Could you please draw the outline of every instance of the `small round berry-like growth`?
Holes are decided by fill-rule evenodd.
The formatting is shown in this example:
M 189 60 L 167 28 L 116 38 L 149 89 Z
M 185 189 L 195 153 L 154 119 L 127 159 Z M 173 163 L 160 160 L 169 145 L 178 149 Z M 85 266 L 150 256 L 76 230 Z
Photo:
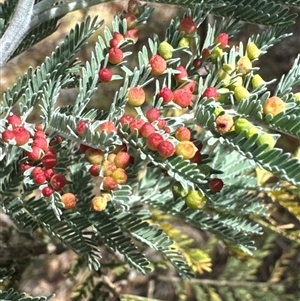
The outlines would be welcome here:
M 162 97 L 163 101 L 163 105 L 164 104 L 171 102 L 173 99 L 173 93 L 171 89 L 167 87 L 165 87 L 161 89 L 159 93 L 159 97 Z
M 246 52 L 249 59 L 252 60 L 253 60 L 259 57 L 261 53 L 261 51 L 254 42 L 250 42 L 247 46 L 246 48 Z
M 160 112 L 158 108 L 151 108 L 146 112 L 146 116 L 149 122 L 152 122 L 159 119 L 160 115 Z
M 38 185 L 39 185 L 43 184 L 46 180 L 46 177 L 44 173 L 45 172 L 41 173 L 42 172 L 35 174 L 34 178 L 33 176 L 33 181 Z
M 200 58 L 196 58 L 193 62 L 193 65 L 195 69 L 198 69 L 202 67 L 202 60 Z
M 41 148 L 40 148 L 36 146 L 32 146 L 32 151 L 26 151 L 25 153 L 27 156 L 29 160 L 36 161 L 40 159 L 42 154 L 42 152 Z
M 247 75 L 250 71 L 251 73 L 252 68 L 252 64 L 250 60 L 247 56 L 242 56 L 238 61 L 236 64 L 237 69 L 237 73 L 240 73 L 242 75 Z
M 160 155 L 165 158 L 170 157 L 175 153 L 175 149 L 174 144 L 169 141 L 165 140 L 161 142 L 160 142 L 157 147 L 157 150 Z
M 186 68 L 184 66 L 180 66 L 176 68 L 176 72 L 177 71 L 181 72 L 176 74 L 175 73 L 174 78 L 175 80 L 180 83 L 185 82 L 187 80 L 188 74 Z
M 122 168 L 124 169 L 129 166 L 131 157 L 130 156 L 127 152 L 121 151 L 117 153 L 114 159 L 114 162 L 117 167 L 118 168 Z
M 167 64 L 163 57 L 162 57 L 159 55 L 154 55 L 150 58 L 149 63 L 151 67 L 151 74 L 154 76 L 158 76 L 164 73 L 164 72 L 167 68 Z
M 44 131 L 42 130 L 37 130 L 34 134 L 34 138 L 46 138 L 46 135 Z
M 13 128 L 18 127 L 22 124 L 22 120 L 21 119 L 18 115 L 12 114 L 13 115 L 9 115 L 7 118 L 8 123 L 13 127 Z
M 175 132 L 175 136 L 177 140 L 182 141 L 189 141 L 191 138 L 191 132 L 188 128 L 184 126 L 181 126 L 177 128 Z
M 111 176 L 115 179 L 117 183 L 121 185 L 126 183 L 128 177 L 124 169 L 122 168 L 117 168 L 112 174 Z
M 30 134 L 27 129 L 26 129 L 23 127 L 17 127 L 13 129 L 13 132 L 16 143 L 18 146 L 26 144 L 29 140 L 30 138 Z
M 154 151 L 156 151 L 159 144 L 160 143 L 164 140 L 163 136 L 159 133 L 155 133 L 157 132 L 153 133 L 147 137 L 146 143 L 149 149 L 150 149 Z
M 216 130 L 221 133 L 223 134 L 228 132 L 231 131 L 234 125 L 234 122 L 233 117 L 227 114 L 222 114 L 224 115 L 219 115 L 216 120 Z
M 269 145 L 268 146 L 266 150 L 267 151 L 273 149 L 276 143 L 275 139 L 274 138 L 271 134 L 266 133 L 262 133 L 258 138 L 256 142 L 258 146 L 260 146 L 265 144 Z
M 131 39 L 135 44 L 138 41 L 139 35 L 138 29 L 134 28 L 131 28 L 133 29 L 129 29 L 125 34 L 125 38 L 127 39 Z
M 132 120 L 129 125 L 131 132 L 135 132 L 133 131 L 137 130 L 139 135 L 140 135 L 140 131 L 145 122 L 145 121 L 139 118 L 136 118 Z
M 228 42 L 228 34 L 226 33 L 221 33 L 217 36 L 216 40 L 216 44 L 217 43 L 221 44 L 218 46 L 221 48 L 225 48 L 227 46 Z
M 158 49 L 159 54 L 166 60 L 171 59 L 173 55 L 173 50 L 174 50 L 172 46 L 173 45 L 171 45 L 166 41 L 164 41 L 160 43 Z
M 99 164 L 93 164 L 89 169 L 90 174 L 95 177 L 99 176 L 101 167 Z
M 128 124 L 135 118 L 133 117 L 132 116 L 128 114 L 124 114 L 120 119 L 120 123 L 123 125 Z
M 214 87 L 208 87 L 208 89 L 207 87 L 203 93 L 203 97 L 211 98 L 215 100 L 218 98 L 218 93 L 216 88 Z
M 92 164 L 100 164 L 103 160 L 104 156 L 104 152 L 98 149 L 90 148 L 88 148 L 85 153 L 85 156 L 88 162 Z
M 224 185 L 223 181 L 221 179 L 217 178 L 214 178 L 209 181 L 209 187 L 211 191 L 216 193 L 221 191 Z
M 28 161 L 26 161 L 21 163 L 20 164 L 20 169 L 23 174 L 26 170 L 27 170 L 32 167 L 31 163 L 30 165 Z
M 202 58 L 204 59 L 208 58 L 211 54 L 211 50 L 207 48 L 204 48 L 201 53 Z
M 36 146 L 40 147 L 43 151 L 47 151 L 49 144 L 48 146 L 48 142 L 46 138 L 40 137 L 38 137 L 34 139 L 32 145 L 32 146 Z
M 47 169 L 46 169 L 44 173 L 46 177 L 47 180 L 50 180 L 51 178 L 55 173 L 53 169 L 51 168 Z
M 248 99 L 250 97 L 250 93 L 245 87 L 241 86 L 236 86 L 234 89 L 234 93 L 235 99 L 239 102 L 243 100 Z
M 107 134 L 110 134 L 111 132 L 115 132 L 116 134 L 117 130 L 117 129 L 115 125 L 112 121 L 107 121 L 103 122 L 103 123 L 99 125 L 98 130 L 99 132 L 104 131 L 106 131 Z
M 41 167 L 39 166 L 35 166 L 31 173 L 32 178 L 33 177 L 35 177 L 39 174 L 44 174 L 45 170 Z
M 65 186 L 67 182 L 66 177 L 62 174 L 55 174 L 51 177 L 50 182 L 51 186 L 56 190 L 60 190 Z
M 269 98 L 264 102 L 263 107 L 263 112 L 266 114 L 271 114 L 274 116 L 284 111 L 285 109 L 285 102 L 280 98 L 276 96 L 274 96 Z
M 128 103 L 133 106 L 140 106 L 145 102 L 146 96 L 144 89 L 140 87 L 134 87 L 130 89 L 127 96 L 128 96 Z
M 110 49 L 108 53 L 109 53 L 108 61 L 112 64 L 118 64 L 122 62 L 124 55 L 123 51 L 121 49 L 114 47 Z
M 117 168 L 114 162 L 113 162 L 106 160 L 102 163 L 102 171 L 104 176 L 111 176 L 112 174 Z
M 91 208 L 92 210 L 100 212 L 105 210 L 107 206 L 107 199 L 102 196 L 96 196 L 98 197 L 94 197 L 91 202 Z
M 52 195 L 54 191 L 51 187 L 47 186 L 42 189 L 42 193 L 44 197 L 48 197 Z
M 64 205 L 64 208 L 67 209 L 71 209 L 75 207 L 77 203 L 77 201 L 76 196 L 72 193 L 66 193 L 61 196 L 61 200 Z
M 176 89 L 178 90 L 174 91 L 174 95 L 173 102 L 180 106 L 180 107 L 185 108 L 192 104 L 192 99 L 193 95 L 191 91 L 186 89 Z
M 200 209 L 202 209 L 205 205 L 207 200 L 206 197 L 202 191 L 198 190 L 193 190 L 189 192 L 185 198 L 185 202 L 188 207 L 195 210 Z
M 115 32 L 113 35 L 113 38 L 109 41 L 110 45 L 110 47 L 114 48 L 118 48 L 121 41 L 124 40 L 124 36 L 120 33 L 119 32 Z
M 103 183 L 103 188 L 106 190 L 116 190 L 118 187 L 118 183 L 114 178 L 110 176 L 106 176 L 105 178 L 104 176 Z
M 235 132 L 240 133 L 243 131 L 246 131 L 252 127 L 253 127 L 253 124 L 246 119 L 244 118 L 237 118 L 239 119 L 235 120 L 234 124 Z
M 192 159 L 194 156 L 197 150 L 197 149 L 193 142 L 189 141 L 180 141 L 176 146 L 175 151 L 178 156 L 182 155 L 184 159 Z
M 140 130 L 140 134 L 144 137 L 147 138 L 148 136 L 156 131 L 155 127 L 149 122 L 145 122 L 141 128 Z
M 251 82 L 251 83 L 254 89 L 258 88 L 260 86 L 265 84 L 266 83 L 263 79 L 259 74 L 256 74 L 252 77 Z
M 197 30 L 197 25 L 193 20 L 192 18 L 187 16 L 180 21 L 180 26 L 179 24 L 178 30 L 181 31 L 185 32 L 185 34 L 194 34 Z
M 113 75 L 111 70 L 107 68 L 104 68 L 100 69 L 98 73 L 99 79 L 102 82 L 107 83 L 105 82 L 110 82 L 112 78 Z
M 7 129 L 3 131 L 2 134 L 2 139 L 4 142 L 8 142 L 10 140 L 14 139 L 14 134 L 12 130 L 9 130 Z

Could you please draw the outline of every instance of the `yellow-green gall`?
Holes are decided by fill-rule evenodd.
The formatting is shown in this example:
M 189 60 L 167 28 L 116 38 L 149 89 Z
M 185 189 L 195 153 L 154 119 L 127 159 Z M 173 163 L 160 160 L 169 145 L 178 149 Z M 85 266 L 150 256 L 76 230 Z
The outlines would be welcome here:
M 222 69 L 226 72 L 230 74 L 230 73 L 234 71 L 235 67 L 233 65 L 229 64 L 225 64 L 227 63 L 223 64 Z
M 172 44 L 171 46 L 168 42 L 164 41 L 159 44 L 158 51 L 161 57 L 162 57 L 166 60 L 171 59 L 173 55 L 173 49 Z
M 237 118 L 239 119 L 235 120 L 234 124 L 235 128 L 235 132 L 240 133 L 243 131 L 247 131 L 254 126 L 253 125 L 253 124 L 246 119 L 244 118 Z
M 228 96 L 230 91 L 228 88 L 221 88 L 217 90 L 218 96 L 216 100 L 217 100 L 217 101 L 222 103 L 227 101 L 228 100 Z
M 251 138 L 252 136 L 256 134 L 260 134 L 261 133 L 261 129 L 260 131 L 257 127 L 253 126 L 255 127 L 251 127 L 248 129 L 246 134 L 247 138 Z
M 231 90 L 234 90 L 236 87 L 244 85 L 243 84 L 243 80 L 242 76 L 237 76 L 233 78 L 229 86 L 230 91 Z
M 205 206 L 207 199 L 203 192 L 200 190 L 191 190 L 187 195 L 185 198 L 185 202 L 188 207 L 195 210 L 200 209 L 201 209 Z
M 300 101 L 300 92 L 296 92 L 298 93 L 294 93 L 294 95 L 293 95 L 295 99 L 295 101 Z
M 218 58 L 222 58 L 223 56 L 223 51 L 220 47 L 216 47 L 211 53 L 211 61 L 214 63 L 216 63 L 218 59 Z
M 180 182 L 175 182 L 172 187 L 172 191 L 174 196 L 177 197 L 184 197 L 188 194 L 188 190 L 184 188 Z
M 245 87 L 241 86 L 237 86 L 236 88 L 235 86 L 234 93 L 235 99 L 239 102 L 243 100 L 248 99 L 250 97 L 250 93 Z
M 252 64 L 250 60 L 247 56 L 243 56 L 237 61 L 236 65 L 237 69 L 237 73 L 240 73 L 242 75 L 247 75 L 252 69 Z
M 219 106 L 221 107 L 216 107 L 216 108 L 214 112 L 215 115 L 218 116 L 222 113 L 225 112 L 223 108 L 224 107 Z
M 259 57 L 261 53 L 261 51 L 254 42 L 250 42 L 247 46 L 246 48 L 246 52 L 249 59 L 252 60 L 253 60 Z
M 230 83 L 231 81 L 231 77 L 227 72 L 222 69 L 219 71 L 218 78 L 218 82 L 221 82 L 222 80 L 223 87 L 227 87 Z
M 182 37 L 179 42 L 178 47 L 189 47 L 190 42 L 189 44 L 189 38 L 187 37 Z
M 268 145 L 268 148 L 265 150 L 269 150 L 273 149 L 276 143 L 275 139 L 274 138 L 271 134 L 265 133 L 264 133 L 260 135 L 259 136 L 256 142 L 258 146 L 260 146 L 266 144 Z
M 251 81 L 252 87 L 255 89 L 265 84 L 265 82 L 259 74 L 255 74 L 252 78 Z

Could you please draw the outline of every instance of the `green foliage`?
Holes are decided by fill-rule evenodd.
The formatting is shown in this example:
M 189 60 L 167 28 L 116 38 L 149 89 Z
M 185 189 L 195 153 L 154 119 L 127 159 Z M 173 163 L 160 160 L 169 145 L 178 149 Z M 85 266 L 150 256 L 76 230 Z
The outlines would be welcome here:
M 293 198 L 300 191 L 300 162 L 290 154 L 267 143 L 260 143 L 261 133 L 267 133 L 275 142 L 282 133 L 300 138 L 298 120 L 300 109 L 293 92 L 300 79 L 299 56 L 291 69 L 278 83 L 274 95 L 281 97 L 285 104 L 284 111 L 274 116 L 264 113 L 264 104 L 271 94 L 265 82 L 257 88 L 250 82 L 260 67 L 252 67 L 242 78 L 242 85 L 251 93 L 247 100 L 237 101 L 232 87 L 239 75 L 238 63 L 247 53 L 246 47 L 253 41 L 261 50 L 255 61 L 276 43 L 287 37 L 286 28 L 294 23 L 296 17 L 278 1 L 193 1 L 160 0 L 158 2 L 190 6 L 184 15 L 191 17 L 199 28 L 210 13 L 224 18 L 210 25 L 204 38 L 196 33 L 188 35 L 189 46 L 180 47 L 179 43 L 185 34 L 177 29 L 183 16 L 174 18 L 166 30 L 164 38 L 174 48 L 174 57 L 166 61 L 167 68 L 160 78 L 152 77 L 150 62 L 152 56 L 157 54 L 161 40 L 156 33 L 137 51 L 137 62 L 133 67 L 124 61 L 132 58 L 134 39 L 126 38 L 118 45 L 124 52 L 123 61 L 115 66 L 112 81 L 122 81 L 121 87 L 116 88 L 109 110 L 104 111 L 91 107 L 91 101 L 103 83 L 99 84 L 99 69 L 111 67 L 108 50 L 114 31 L 126 35 L 129 31 L 128 24 L 121 14 L 115 16 L 111 29 L 105 27 L 103 37 L 99 36 L 88 61 L 81 63 L 75 57 L 89 39 L 105 22 L 89 18 L 77 25 L 36 71 L 31 67 L 16 83 L 4 93 L 0 105 L 0 133 L 8 127 L 6 119 L 12 111 L 18 111 L 25 127 L 32 137 L 35 132 L 35 124 L 26 121 L 32 110 L 40 109 L 40 119 L 58 161 L 54 172 L 66 174 L 67 185 L 48 196 L 43 196 L 40 191 L 47 185 L 35 183 L 31 173 L 36 165 L 41 166 L 40 159 L 35 161 L 30 169 L 22 172 L 20 164 L 28 161 L 27 154 L 33 149 L 32 140 L 20 147 L 13 141 L 0 140 L 0 206 L 21 231 L 35 234 L 42 231 L 79 255 L 75 275 L 88 266 L 90 273 L 80 287 L 75 290 L 73 301 L 88 296 L 89 300 L 101 300 L 117 294 L 102 273 L 105 268 L 107 251 L 119 254 L 117 268 L 128 265 L 144 275 L 169 263 L 181 278 L 191 279 L 195 272 L 202 273 L 200 261 L 208 262 L 211 247 L 205 252 L 191 246 L 194 240 L 186 240 L 184 234 L 171 232 L 164 219 L 155 217 L 157 213 L 172 218 L 173 222 L 211 234 L 237 253 L 228 262 L 218 277 L 209 281 L 190 281 L 197 300 L 240 300 L 247 295 L 250 301 L 265 298 L 278 300 L 277 295 L 284 296 L 285 300 L 293 300 L 284 285 L 296 279 L 286 276 L 286 283 L 277 285 L 298 248 L 293 245 L 279 259 L 266 286 L 255 277 L 266 253 L 274 243 L 262 244 L 260 251 L 255 251 L 255 238 L 263 234 L 263 227 L 276 231 L 269 220 L 268 207 L 265 200 L 267 193 L 300 221 Z M 145 107 L 128 107 L 127 90 L 137 86 L 147 89 L 147 105 L 160 109 L 167 126 L 160 128 L 157 120 L 153 124 L 165 140 L 178 143 L 173 135 L 177 128 L 184 125 L 191 128 L 194 142 L 203 142 L 202 161 L 194 164 L 175 153 L 169 159 L 150 149 L 138 130 L 120 123 L 122 115 L 131 109 L 135 118 L 147 120 Z M 127 181 L 110 192 L 103 188 L 104 171 L 94 179 L 89 171 L 94 163 L 79 150 L 84 145 L 98 150 L 105 159 L 123 144 L 134 161 L 126 170 Z M 224 31 L 231 37 L 241 29 L 241 21 L 271 26 L 261 34 L 250 37 L 246 46 L 241 43 L 218 57 L 202 58 L 202 50 L 207 47 L 213 54 L 218 48 L 216 37 Z M 158 93 L 165 85 L 175 91 L 193 82 L 196 86 L 193 101 L 186 110 L 175 104 L 164 104 Z M 27 34 L 13 55 L 17 55 L 57 30 L 58 17 L 40 24 Z M 245 117 L 261 131 L 249 137 L 247 130 L 221 132 L 216 125 L 219 117 L 229 113 L 233 120 Z M 206 202 L 203 208 L 195 210 L 188 207 L 183 196 L 176 196 L 171 189 L 177 181 L 187 190 L 200 190 L 205 196 Z M 11 20 L 6 17 L 14 12 L 16 1 L 7 1 L 0 5 L 0 33 L 4 33 Z M 0 292 L 0 300 L 49 300 L 50 297 L 28 297 L 11 289 Z M 213 101 L 202 94 L 210 86 L 229 89 L 224 101 Z M 61 91 L 74 87 L 79 91 L 73 104 L 61 107 L 58 102 Z M 271 185 L 257 179 L 255 167 L 266 169 L 279 179 Z M 136 26 L 147 22 L 153 12 L 153 8 L 139 4 Z M 188 80 L 183 83 L 174 80 L 175 69 L 184 64 L 188 73 Z M 110 198 L 104 210 L 95 209 L 92 198 L 109 194 Z M 60 196 L 69 192 L 76 196 L 77 205 L 69 211 Z M 217 194 L 209 185 L 214 177 L 226 184 Z M 109 133 L 98 128 L 105 121 L 113 122 L 117 127 Z M 276 192 L 279 186 L 290 194 L 289 203 L 285 203 Z M 228 74 L 229 84 L 219 77 L 226 66 L 233 66 Z M 155 300 L 123 295 L 120 300 Z M 80 121 L 86 121 L 88 126 L 80 134 L 77 127 Z M 148 249 L 158 251 L 159 263 L 149 254 Z M 192 65 L 199 57 L 203 64 L 200 71 Z M 0 268 L 0 276 L 4 279 L 12 273 Z M 57 144 L 53 142 L 58 134 L 63 140 Z M 294 233 L 289 238 L 299 243 Z M 249 264 L 253 264 L 252 273 L 248 274 Z M 292 185 L 285 190 L 285 181 Z M 280 133 L 270 135 L 275 130 Z M 61 8 L 58 2 L 54 7 Z

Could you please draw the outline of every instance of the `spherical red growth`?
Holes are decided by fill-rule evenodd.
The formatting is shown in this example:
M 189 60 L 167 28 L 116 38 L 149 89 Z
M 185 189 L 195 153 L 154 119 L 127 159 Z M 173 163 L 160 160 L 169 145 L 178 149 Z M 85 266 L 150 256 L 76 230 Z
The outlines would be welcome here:
M 197 164 L 201 163 L 202 159 L 202 155 L 199 150 L 197 150 L 193 158 L 190 159 L 191 164 L 192 163 L 196 163 Z
M 203 93 L 203 97 L 211 98 L 216 99 L 217 99 L 218 95 L 217 89 L 214 87 L 208 87 L 208 89 L 207 87 Z
M 51 186 L 56 190 L 60 190 L 65 186 L 67 182 L 66 177 L 62 174 L 55 174 L 51 177 L 50 182 Z
M 46 177 L 44 173 L 40 173 L 36 174 L 33 178 L 33 180 L 37 185 L 41 185 L 46 181 Z
M 175 132 L 175 136 L 177 140 L 182 141 L 189 141 L 191 138 L 191 132 L 188 128 L 184 126 L 181 126 L 177 128 Z
M 122 62 L 124 55 L 123 51 L 121 49 L 115 47 L 111 48 L 108 52 L 109 54 L 108 61 L 112 64 L 118 64 Z
M 77 201 L 76 196 L 72 193 L 66 193 L 61 196 L 61 200 L 64 205 L 65 209 L 71 209 L 75 207 L 77 203 Z
M 111 176 L 115 179 L 117 183 L 121 185 L 126 183 L 127 179 L 127 175 L 124 169 L 122 168 L 117 168 L 112 174 Z
M 228 132 L 232 129 L 234 125 L 234 121 L 232 117 L 233 116 L 231 116 L 227 114 L 223 114 L 223 115 L 218 116 L 216 120 L 216 130 L 219 132 L 223 134 Z
M 228 34 L 226 33 L 220 33 L 217 37 L 215 41 L 216 43 L 220 43 L 219 47 L 221 48 L 225 48 L 228 44 Z
M 117 167 L 118 168 L 122 168 L 124 169 L 129 166 L 130 162 L 130 156 L 127 152 L 121 151 L 117 153 L 114 159 L 114 162 Z
M 144 124 L 145 122 L 144 120 L 137 118 L 136 118 L 132 120 L 129 125 L 131 132 L 134 132 L 136 129 L 140 135 L 140 130 Z
M 27 151 L 24 153 L 29 157 L 27 158 L 33 161 L 36 161 L 40 159 L 42 154 L 42 149 L 37 146 L 31 146 L 32 150 L 31 152 Z
M 45 170 L 41 167 L 38 166 L 34 167 L 34 168 L 31 173 L 32 177 L 36 177 L 37 175 L 41 173 L 42 174 L 44 174 Z
M 56 150 L 54 148 L 50 147 L 49 146 L 45 154 L 47 155 L 48 154 L 56 155 Z
M 95 177 L 98 177 L 100 173 L 101 166 L 98 164 L 93 164 L 89 169 L 90 174 Z
M 103 188 L 106 190 L 116 190 L 118 188 L 118 184 L 116 180 L 112 177 L 108 176 L 103 178 Z
M 129 28 L 130 29 L 135 27 L 136 25 L 137 19 L 135 15 L 131 13 L 125 13 L 124 15 L 123 13 L 123 17 L 126 19 L 127 23 L 127 28 Z
M 166 120 L 162 118 L 160 118 L 156 121 L 158 121 L 157 125 L 159 129 L 163 129 L 166 125 Z
M 53 147 L 54 146 L 59 145 L 62 141 L 62 137 L 58 136 L 54 136 L 56 137 L 52 138 L 49 144 L 49 145 Z
M 211 50 L 207 48 L 204 48 L 201 53 L 203 59 L 204 59 L 208 58 L 211 54 Z
M 107 68 L 103 68 L 99 70 L 98 75 L 100 81 L 106 83 L 106 82 L 110 82 L 112 78 L 113 75 L 111 70 Z
M 191 91 L 189 90 L 184 89 L 180 88 L 182 89 L 176 89 L 178 90 L 174 91 L 174 97 L 173 102 L 180 106 L 180 107 L 185 108 L 192 104 L 192 98 L 193 96 Z
M 128 103 L 133 106 L 140 106 L 144 103 L 146 98 L 146 94 L 143 88 L 141 87 L 134 87 L 129 89 L 127 97 L 128 97 Z
M 138 30 L 134 28 L 135 29 L 129 29 L 125 34 L 125 38 L 127 39 L 131 39 L 135 42 L 139 41 L 138 40 L 139 34 Z
M 14 134 L 12 130 L 4 130 L 2 133 L 2 139 L 4 142 L 8 142 L 10 140 L 14 138 Z
M 8 115 L 7 120 L 10 125 L 12 125 L 13 128 L 20 126 L 22 124 L 22 120 L 21 119 L 18 115 L 13 114 L 9 116 Z
M 223 181 L 221 179 L 217 178 L 214 178 L 209 181 L 209 187 L 212 192 L 220 192 L 222 189 L 224 185 Z
M 102 167 L 102 171 L 104 176 L 111 176 L 112 174 L 117 168 L 114 162 L 112 162 L 107 160 L 103 162 Z
M 46 177 L 47 180 L 50 180 L 53 175 L 55 174 L 53 169 L 51 168 L 47 169 L 46 169 L 44 173 Z
M 34 138 L 46 138 L 46 135 L 44 131 L 42 130 L 37 130 L 34 134 Z
M 166 127 L 163 127 L 164 132 L 166 133 L 170 133 L 171 131 L 170 127 L 164 126 Z
M 280 98 L 276 96 L 274 96 L 269 98 L 264 102 L 263 106 L 263 110 L 265 114 L 271 114 L 274 116 L 284 111 L 285 109 L 285 102 Z
M 104 131 L 106 131 L 107 134 L 110 134 L 111 132 L 115 132 L 116 134 L 117 130 L 117 129 L 114 123 L 110 121 L 105 121 L 105 122 L 99 125 L 98 130 L 99 132 Z
M 174 79 L 178 82 L 183 82 L 187 80 L 188 74 L 186 68 L 184 66 L 180 66 L 176 68 L 176 71 L 179 71 L 180 73 L 174 75 Z
M 178 28 L 179 31 L 183 31 L 187 34 L 192 34 L 196 32 L 197 30 L 197 25 L 193 20 L 192 18 L 187 16 L 188 17 L 183 18 L 180 22 L 180 24 Z
M 47 186 L 43 188 L 42 191 L 43 196 L 48 197 L 52 195 L 54 191 L 51 187 Z
M 196 84 L 194 80 L 192 80 L 187 83 L 189 84 L 187 84 L 182 88 L 188 90 L 192 93 L 194 92 L 196 88 Z
M 57 163 L 57 159 L 56 155 L 49 153 L 45 155 L 42 158 L 42 163 L 46 169 L 53 168 Z
M 118 48 L 119 44 L 123 39 L 124 41 L 124 36 L 120 33 L 119 32 L 115 32 L 113 35 L 113 37 L 110 41 L 109 44 L 110 42 L 110 47 L 114 48 Z
M 104 152 L 98 149 L 90 148 L 88 148 L 85 153 L 85 156 L 88 162 L 92 164 L 99 164 L 103 161 L 104 157 Z
M 165 104 L 171 102 L 173 99 L 173 93 L 171 89 L 167 87 L 165 87 L 161 89 L 158 96 L 162 98 L 163 100 L 163 104 Z
M 175 148 L 173 144 L 169 141 L 165 140 L 165 141 L 160 142 L 157 147 L 157 150 L 160 155 L 165 158 L 170 157 L 175 153 Z
M 199 58 L 198 58 L 193 61 L 193 65 L 195 69 L 198 69 L 202 67 L 202 60 Z
M 76 129 L 79 136 L 81 136 L 84 132 L 86 127 L 88 126 L 88 122 L 86 121 L 82 120 L 78 122 Z
M 151 108 L 146 112 L 146 116 L 148 120 L 150 123 L 154 121 L 159 119 L 160 115 L 159 109 L 157 108 Z
M 139 131 L 142 136 L 146 138 L 151 134 L 155 132 L 156 129 L 155 128 L 150 122 L 145 122 L 141 128 L 140 131 Z
M 26 129 L 23 127 L 18 127 L 13 129 L 13 132 L 16 143 L 18 146 L 26 144 L 29 140 L 30 138 L 30 134 L 27 129 Z
M 150 58 L 149 63 L 150 64 L 152 71 L 151 69 L 151 74 L 154 76 L 158 76 L 164 73 L 164 72 L 167 68 L 167 64 L 163 57 L 162 57 L 159 55 L 154 55 Z
M 147 138 L 146 143 L 149 149 L 156 151 L 158 147 L 159 144 L 164 140 L 163 136 L 159 133 L 151 133 Z
M 30 165 L 29 162 L 25 161 L 27 162 L 22 162 L 20 165 L 20 169 L 22 173 L 23 171 L 23 173 L 27 170 L 32 167 L 31 163 Z
M 47 142 L 46 138 L 40 137 L 36 137 L 38 138 L 35 138 L 32 144 L 32 146 L 36 146 L 40 147 L 43 151 L 47 151 L 48 147 L 48 140 Z
M 124 114 L 120 119 L 120 123 L 123 125 L 128 124 L 135 118 L 133 117 L 132 116 L 128 114 Z

